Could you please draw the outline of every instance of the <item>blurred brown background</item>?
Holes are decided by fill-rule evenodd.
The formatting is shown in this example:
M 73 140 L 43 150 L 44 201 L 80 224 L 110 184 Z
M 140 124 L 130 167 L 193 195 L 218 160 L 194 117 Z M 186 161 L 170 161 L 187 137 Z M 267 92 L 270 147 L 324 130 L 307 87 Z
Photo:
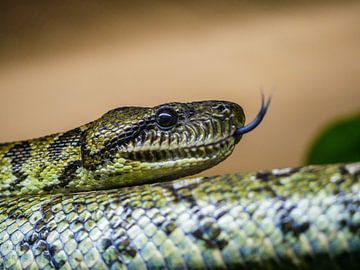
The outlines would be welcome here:
M 0 11 L 0 142 L 24 139 L 67 130 L 94 119 L 112 108 L 127 105 L 150 106 L 169 101 L 186 101 L 210 99 L 219 99 L 237 102 L 245 109 L 248 121 L 252 120 L 260 107 L 260 89 L 264 88 L 267 95 L 275 89 L 273 101 L 267 116 L 259 128 L 244 137 L 230 158 L 215 168 L 203 173 L 207 175 L 230 172 L 300 165 L 308 145 L 321 126 L 334 118 L 359 111 L 360 103 L 360 3 L 355 1 L 250 1 L 127 1 L 37 1 L 31 4 L 27 1 L 1 2 Z

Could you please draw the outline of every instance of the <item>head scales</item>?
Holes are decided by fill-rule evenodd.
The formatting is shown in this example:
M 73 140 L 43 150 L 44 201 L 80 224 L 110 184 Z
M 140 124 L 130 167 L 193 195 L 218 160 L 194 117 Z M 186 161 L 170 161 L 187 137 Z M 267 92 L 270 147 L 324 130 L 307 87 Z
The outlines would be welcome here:
M 82 137 L 81 151 L 83 167 L 94 177 L 99 185 L 108 187 L 125 186 L 164 180 L 169 180 L 194 174 L 214 166 L 229 156 L 232 152 L 244 133 L 248 132 L 258 126 L 264 116 L 269 105 L 270 99 L 264 106 L 264 99 L 262 96 L 262 106 L 255 120 L 244 126 L 245 119 L 243 109 L 235 103 L 223 101 L 208 101 L 185 103 L 167 103 L 152 108 L 146 107 L 124 107 L 113 110 L 88 125 Z M 107 184 L 99 184 L 103 179 Z

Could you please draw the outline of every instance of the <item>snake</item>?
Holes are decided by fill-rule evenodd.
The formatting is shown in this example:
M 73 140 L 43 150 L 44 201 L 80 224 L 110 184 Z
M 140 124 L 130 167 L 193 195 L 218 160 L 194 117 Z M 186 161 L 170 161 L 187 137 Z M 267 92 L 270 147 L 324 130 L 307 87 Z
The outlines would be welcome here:
M 360 269 L 360 163 L 317 165 L 221 175 L 209 177 L 188 177 L 213 166 L 226 159 L 244 135 L 258 126 L 264 117 L 270 104 L 270 98 L 265 102 L 262 94 L 262 104 L 259 112 L 252 122 L 246 124 L 243 108 L 235 103 L 223 101 L 207 101 L 184 103 L 174 102 L 152 107 L 121 107 L 110 111 L 96 120 L 69 131 L 29 140 L 0 144 L 0 269 Z

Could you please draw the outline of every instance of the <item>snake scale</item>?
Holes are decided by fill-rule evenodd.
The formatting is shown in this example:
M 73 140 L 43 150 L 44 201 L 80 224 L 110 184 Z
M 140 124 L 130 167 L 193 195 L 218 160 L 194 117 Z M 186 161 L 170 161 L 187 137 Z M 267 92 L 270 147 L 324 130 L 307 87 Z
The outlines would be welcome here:
M 0 144 L 0 269 L 268 269 L 360 269 L 360 164 L 321 165 L 199 178 L 178 179 L 201 171 L 215 165 L 229 156 L 242 135 L 254 129 L 265 115 L 270 100 L 264 105 L 264 100 L 256 119 L 246 125 L 242 108 L 237 104 L 221 101 L 164 104 L 153 108 L 123 107 L 110 111 L 97 120 L 67 132 L 25 141 Z

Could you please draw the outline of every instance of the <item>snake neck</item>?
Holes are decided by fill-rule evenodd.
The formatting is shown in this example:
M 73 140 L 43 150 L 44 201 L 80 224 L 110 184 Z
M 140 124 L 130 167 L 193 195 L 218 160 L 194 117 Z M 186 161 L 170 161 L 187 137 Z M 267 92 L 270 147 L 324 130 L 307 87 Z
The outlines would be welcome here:
M 64 187 L 70 182 L 72 178 L 76 179 L 80 176 L 79 172 L 81 169 L 81 137 L 83 126 L 64 133 L 59 133 L 39 138 L 17 142 L 7 143 L 0 145 L 0 195 L 18 195 L 26 193 L 50 192 L 55 189 Z

